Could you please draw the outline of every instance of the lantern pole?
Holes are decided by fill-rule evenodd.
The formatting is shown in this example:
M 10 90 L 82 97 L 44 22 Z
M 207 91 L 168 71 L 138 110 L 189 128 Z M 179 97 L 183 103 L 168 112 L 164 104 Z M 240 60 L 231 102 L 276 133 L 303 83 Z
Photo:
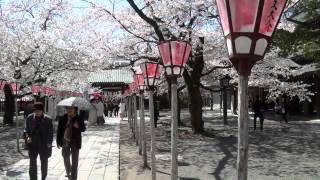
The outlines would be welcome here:
M 141 126 L 140 124 L 141 130 L 140 128 L 141 134 L 141 139 L 143 160 L 144 162 L 144 167 L 147 167 L 147 159 L 146 142 L 145 129 L 145 125 L 144 108 L 144 95 L 143 90 L 140 90 L 140 122 Z
M 142 145 L 143 143 L 142 128 L 142 117 L 141 113 L 142 115 L 141 106 L 141 98 L 140 93 L 138 97 L 139 105 L 139 116 L 138 129 L 139 129 L 138 133 L 139 139 L 138 137 L 139 141 L 138 139 L 139 145 L 139 155 L 142 155 L 142 147 L 143 149 Z M 137 119 L 138 121 L 138 118 Z
M 248 147 L 249 149 L 248 140 L 249 119 L 248 108 L 248 75 L 241 75 L 240 73 L 238 84 L 239 84 L 238 95 L 238 100 L 239 98 L 238 105 L 239 109 L 238 124 L 238 147 L 237 166 L 237 170 L 238 180 L 246 180 L 247 178 L 248 166 Z
M 135 122 L 134 116 L 134 112 L 135 114 L 134 109 L 134 105 L 133 103 L 134 95 L 133 93 L 130 97 L 130 102 L 129 100 L 130 106 L 130 126 L 132 133 L 133 131 L 134 138 L 138 137 L 137 136 L 133 130 L 134 130 L 134 122 L 135 124 L 134 120 Z
M 172 77 L 171 80 L 171 111 L 172 115 L 171 130 L 171 180 L 178 180 L 178 168 L 177 149 L 177 138 L 178 124 L 178 120 L 177 93 L 177 77 Z
M 18 131 L 19 126 L 18 123 L 19 125 L 18 114 L 18 81 L 21 77 L 22 76 L 21 74 L 21 70 L 18 66 L 20 65 L 18 64 L 20 63 L 16 62 L 16 65 L 13 78 L 15 79 L 16 92 L 15 93 L 15 105 L 16 121 L 16 135 L 17 147 L 17 151 L 20 152 L 19 139 L 19 129 Z
M 135 133 L 136 141 L 136 145 L 139 145 L 139 138 L 140 139 L 138 127 L 137 116 L 137 109 L 136 98 L 136 94 L 133 94 L 133 114 Z M 140 147 L 140 145 L 139 147 L 139 155 L 141 150 Z
M 178 155 L 177 146 L 178 120 L 178 108 L 177 85 L 177 79 L 182 73 L 189 57 L 190 52 L 192 47 L 188 42 L 184 41 L 171 41 L 165 42 L 159 44 L 159 50 L 163 60 L 165 70 L 167 77 L 169 77 L 171 81 L 171 111 L 172 115 L 171 126 L 171 180 L 178 180 L 178 162 L 177 153 Z M 175 71 L 179 69 L 179 72 Z
M 151 88 L 149 91 L 149 104 L 150 118 L 150 122 L 151 140 L 151 164 L 152 180 L 156 180 L 156 164 L 155 151 L 156 147 L 155 142 L 154 122 L 154 100 L 153 98 L 154 92 Z
M 134 95 L 133 94 L 130 98 L 130 103 L 131 111 L 130 122 L 131 130 L 135 139 L 136 135 L 134 130 L 134 126 L 135 122 L 134 123 L 135 120 L 133 116 L 134 110 L 133 99 Z
M 19 129 L 18 131 L 19 126 L 18 123 L 19 125 L 18 114 L 18 80 L 16 79 L 15 85 L 16 85 L 15 100 L 15 113 L 16 119 L 15 117 L 16 121 L 16 135 L 17 147 L 17 151 L 20 152 L 19 139 Z
M 131 123 L 132 119 L 132 109 L 131 100 L 131 96 L 128 96 L 127 100 L 128 104 L 128 121 L 129 129 L 133 128 L 132 127 Z
M 138 98 L 136 95 L 136 99 L 137 97 L 139 102 L 137 106 L 136 104 L 136 109 L 139 109 L 139 118 L 137 117 L 137 127 L 135 127 L 139 130 L 137 131 L 139 150 L 139 155 L 142 155 L 142 140 L 143 142 L 142 135 L 142 122 L 141 107 L 141 100 L 140 95 L 139 93 Z M 138 117 L 137 111 L 136 112 L 136 117 L 137 115 Z M 136 100 L 137 102 L 137 99 Z

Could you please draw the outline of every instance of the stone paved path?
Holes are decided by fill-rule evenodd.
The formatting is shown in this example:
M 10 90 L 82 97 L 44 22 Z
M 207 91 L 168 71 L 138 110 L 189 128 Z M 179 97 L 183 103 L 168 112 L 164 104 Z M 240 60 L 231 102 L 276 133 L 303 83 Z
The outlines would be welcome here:
M 94 126 L 87 128 L 87 131 L 83 135 L 83 139 L 82 148 L 80 151 L 79 159 L 79 163 L 78 180 L 119 180 L 119 129 L 120 119 L 116 118 L 110 118 L 106 120 L 106 124 L 102 127 L 98 127 Z M 61 149 L 54 147 L 53 150 L 52 157 L 49 159 L 47 180 L 61 180 L 66 179 L 65 174 L 63 161 L 61 153 Z M 9 167 L 5 172 L 0 173 L 0 179 L 3 180 L 9 179 L 8 180 L 14 179 L 21 180 L 25 180 L 29 179 L 28 174 L 29 163 L 29 159 L 23 159 Z M 38 175 L 40 180 L 40 161 L 38 157 Z

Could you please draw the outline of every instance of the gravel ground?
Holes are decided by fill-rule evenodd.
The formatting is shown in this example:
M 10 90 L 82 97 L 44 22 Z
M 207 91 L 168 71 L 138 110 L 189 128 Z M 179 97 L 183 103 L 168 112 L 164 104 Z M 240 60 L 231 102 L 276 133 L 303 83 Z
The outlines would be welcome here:
M 320 180 L 320 124 L 319 120 L 308 121 L 294 117 L 289 117 L 292 121 L 287 124 L 282 124 L 274 120 L 279 118 L 270 114 L 265 121 L 264 131 L 254 131 L 252 120 L 250 121 L 249 144 L 249 159 L 248 178 L 254 180 L 296 180 L 300 179 L 313 180 Z M 190 126 L 188 113 L 184 110 L 181 115 L 186 126 L 179 128 L 179 139 L 178 148 L 179 154 L 179 176 L 181 180 L 231 180 L 236 179 L 237 137 L 237 116 L 228 116 L 229 126 L 223 126 L 220 110 L 204 111 L 205 130 L 205 134 L 193 134 Z M 151 179 L 151 173 L 149 168 L 144 169 L 142 158 L 138 153 L 138 148 L 135 144 L 126 121 L 121 123 L 120 134 L 120 180 L 134 180 L 132 179 L 146 180 Z M 170 112 L 161 112 L 160 122 L 159 126 L 156 130 L 157 148 L 156 154 L 157 156 L 158 179 L 165 180 L 170 179 Z M 150 147 L 149 123 L 147 119 L 148 155 Z M 150 163 L 150 157 L 148 156 L 148 163 Z

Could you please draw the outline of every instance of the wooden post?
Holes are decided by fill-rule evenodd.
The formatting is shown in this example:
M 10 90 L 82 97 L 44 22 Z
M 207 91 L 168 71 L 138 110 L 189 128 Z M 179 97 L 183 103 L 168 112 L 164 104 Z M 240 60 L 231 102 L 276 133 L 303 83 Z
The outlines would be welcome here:
M 15 98 L 15 109 L 16 119 L 15 117 L 16 121 L 16 135 L 17 147 L 17 151 L 20 152 L 19 139 L 19 128 L 18 130 L 19 126 L 18 113 L 18 98 L 16 93 Z M 17 91 L 16 92 L 17 94 Z
M 128 121 L 129 129 L 133 128 L 131 126 L 132 111 L 131 102 L 131 96 L 128 96 L 127 102 L 128 106 Z
M 137 108 L 136 99 L 136 95 L 133 95 L 133 117 L 134 121 L 135 133 L 136 141 L 136 145 L 139 145 L 139 139 L 140 139 L 138 127 L 137 116 Z
M 134 102 L 135 96 L 134 94 L 131 98 L 130 104 L 131 106 L 131 130 L 133 134 L 133 135 L 135 139 L 137 135 L 135 133 L 135 126 L 134 111 Z
M 140 116 L 141 130 L 142 152 L 144 164 L 144 167 L 147 167 L 147 157 L 146 144 L 145 127 L 144 109 L 144 95 L 142 90 L 140 93 Z
M 171 130 L 171 180 L 178 180 L 178 172 L 177 147 L 177 138 L 178 124 L 178 120 L 177 97 L 177 79 L 172 79 L 171 86 L 171 109 L 172 113 Z
M 141 107 L 141 101 L 140 94 L 138 98 L 139 104 L 139 117 L 138 126 L 139 132 L 138 130 L 139 136 L 139 155 L 142 155 L 142 141 L 143 143 L 142 134 L 142 116 L 141 112 L 142 114 Z
M 150 122 L 151 140 L 151 166 L 152 176 L 152 180 L 156 180 L 156 166 L 155 151 L 156 147 L 155 140 L 154 123 L 154 104 L 153 95 L 154 93 L 151 89 L 149 92 L 149 106 L 150 118 Z
M 248 76 L 246 75 L 239 75 L 239 79 L 238 100 L 239 115 L 238 118 L 238 146 L 237 167 L 237 172 L 238 180 L 247 180 L 248 156 L 248 128 L 249 124 L 248 119 L 249 121 L 248 108 Z

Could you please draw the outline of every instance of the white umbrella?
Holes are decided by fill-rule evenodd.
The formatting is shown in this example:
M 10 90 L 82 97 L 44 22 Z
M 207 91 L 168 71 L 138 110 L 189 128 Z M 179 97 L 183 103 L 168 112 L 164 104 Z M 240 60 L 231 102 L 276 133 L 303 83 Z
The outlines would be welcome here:
M 57 104 L 57 106 L 74 107 L 76 107 L 83 110 L 89 110 L 93 107 L 90 102 L 83 98 L 79 97 L 71 97 L 66 99 L 65 99 L 61 101 Z

